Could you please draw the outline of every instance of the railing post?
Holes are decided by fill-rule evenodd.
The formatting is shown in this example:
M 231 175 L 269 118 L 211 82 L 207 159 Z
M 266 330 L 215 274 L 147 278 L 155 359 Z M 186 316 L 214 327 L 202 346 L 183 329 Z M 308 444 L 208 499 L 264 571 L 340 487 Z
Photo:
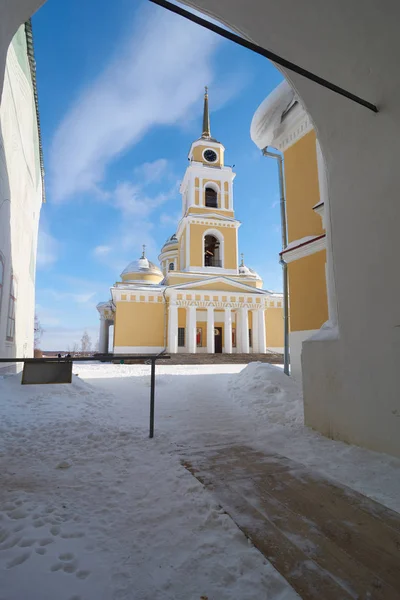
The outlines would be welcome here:
M 155 394 L 155 361 L 154 357 L 151 360 L 151 377 L 150 400 L 150 423 L 149 438 L 154 438 L 154 416 Z

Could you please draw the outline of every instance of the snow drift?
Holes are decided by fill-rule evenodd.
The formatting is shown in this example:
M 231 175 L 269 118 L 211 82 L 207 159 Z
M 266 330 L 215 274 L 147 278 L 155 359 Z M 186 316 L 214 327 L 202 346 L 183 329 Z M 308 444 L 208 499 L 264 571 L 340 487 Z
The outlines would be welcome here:
M 293 379 L 284 374 L 280 368 L 270 364 L 258 362 L 248 364 L 240 373 L 231 377 L 228 386 L 229 391 L 232 397 L 238 404 L 255 412 L 258 416 L 266 418 L 271 422 L 284 425 L 297 426 L 303 425 L 303 408 L 301 388 Z

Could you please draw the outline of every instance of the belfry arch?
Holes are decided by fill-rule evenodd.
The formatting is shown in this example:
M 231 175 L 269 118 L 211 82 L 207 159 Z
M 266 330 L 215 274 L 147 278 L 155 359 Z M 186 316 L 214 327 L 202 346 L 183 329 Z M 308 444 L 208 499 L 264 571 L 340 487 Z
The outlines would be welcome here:
M 344 0 L 323 4 L 315 0 L 275 2 L 271 0 L 184 0 L 185 4 L 218 20 L 244 37 L 363 97 L 377 105 L 380 112 L 376 114 L 283 68 L 282 72 L 294 88 L 313 121 L 326 167 L 326 185 L 329 202 L 326 218 L 330 228 L 330 242 L 337 306 L 338 338 L 329 326 L 321 337 L 303 345 L 304 385 L 306 405 L 318 404 L 320 417 L 313 426 L 331 435 L 378 450 L 400 455 L 399 419 L 393 419 L 393 411 L 399 408 L 400 371 L 396 368 L 400 345 L 399 311 L 400 281 L 392 275 L 398 271 L 397 245 L 400 204 L 396 198 L 400 184 L 400 173 L 392 165 L 397 153 L 400 125 L 399 80 L 397 60 L 400 50 L 398 28 L 400 5 L 394 0 L 355 2 Z M 0 42 L 0 87 L 2 91 L 7 49 L 18 27 L 44 4 L 43 0 L 0 0 L 1 27 Z M 380 373 L 373 381 L 369 375 L 374 370 Z

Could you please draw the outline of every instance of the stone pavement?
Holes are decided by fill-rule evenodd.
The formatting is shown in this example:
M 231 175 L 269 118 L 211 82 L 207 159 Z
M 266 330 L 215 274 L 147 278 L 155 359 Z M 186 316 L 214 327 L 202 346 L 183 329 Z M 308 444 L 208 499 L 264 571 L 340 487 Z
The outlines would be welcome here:
M 400 600 L 400 515 L 362 495 L 284 456 L 262 453 L 245 446 L 227 446 L 200 450 L 185 457 L 182 462 L 191 473 L 213 492 L 220 505 L 264 556 L 282 575 L 304 600 L 346 600 L 355 598 L 365 600 Z
M 257 361 L 275 364 L 283 364 L 283 354 L 272 353 L 260 354 L 208 354 L 204 353 L 188 354 L 171 354 L 171 359 L 163 361 L 162 359 L 157 361 L 157 364 L 184 365 L 187 364 L 246 364 Z

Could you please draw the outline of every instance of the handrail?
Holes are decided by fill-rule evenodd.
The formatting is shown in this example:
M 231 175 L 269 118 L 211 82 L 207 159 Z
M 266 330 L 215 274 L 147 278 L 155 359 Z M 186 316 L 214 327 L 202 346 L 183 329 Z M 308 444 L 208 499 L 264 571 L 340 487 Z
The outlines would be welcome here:
M 109 362 L 115 360 L 146 360 L 147 364 L 151 362 L 151 375 L 150 398 L 150 416 L 149 437 L 154 438 L 155 393 L 155 365 L 157 360 L 162 359 L 169 359 L 172 357 L 165 354 L 164 350 L 158 354 L 149 355 L 111 354 L 97 354 L 93 356 L 83 357 L 65 356 L 61 357 L 35 358 L 0 358 L 0 363 L 50 363 L 92 362 L 94 361 L 103 362 Z

